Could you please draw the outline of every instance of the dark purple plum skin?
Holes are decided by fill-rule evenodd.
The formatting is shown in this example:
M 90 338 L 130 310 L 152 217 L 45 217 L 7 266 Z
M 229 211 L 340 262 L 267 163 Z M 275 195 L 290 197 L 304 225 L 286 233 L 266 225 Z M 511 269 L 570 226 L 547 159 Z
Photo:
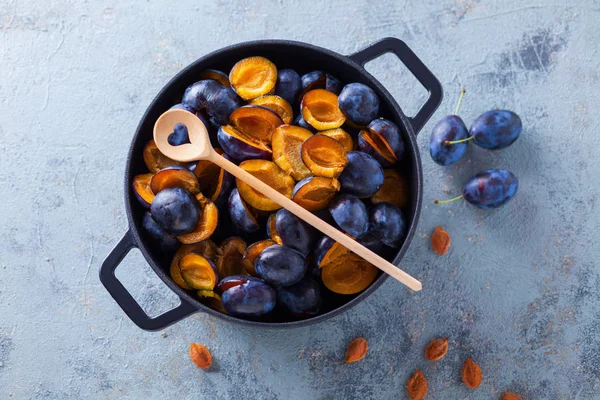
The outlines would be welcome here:
M 375 204 L 370 210 L 369 221 L 373 234 L 386 245 L 395 248 L 400 247 L 406 235 L 407 225 L 404 215 L 401 209 L 389 203 L 383 203 Z
M 194 83 L 187 88 L 184 93 L 181 104 L 187 109 L 190 109 L 194 111 L 198 111 L 206 108 L 207 98 L 209 94 L 212 96 L 219 91 L 220 84 L 213 80 L 201 80 Z
M 326 82 L 325 89 L 337 95 L 339 95 L 343 87 L 342 83 L 336 78 L 330 74 L 326 74 Z
M 348 163 L 338 178 L 341 186 L 341 190 L 346 193 L 361 197 L 367 197 L 371 196 L 377 192 L 383 183 L 384 177 L 383 169 L 380 163 L 367 153 L 359 151 L 347 152 Z
M 297 100 L 298 95 L 301 90 L 302 82 L 300 75 L 295 71 L 291 69 L 284 69 L 278 71 L 277 81 L 274 94 L 279 96 L 283 98 L 290 104 L 294 104 Z
M 213 80 L 201 80 L 193 84 L 186 89 L 183 96 L 182 101 L 183 106 L 197 111 L 205 109 L 215 122 L 220 125 L 224 125 L 229 123 L 229 116 L 234 110 L 244 105 L 244 101 L 238 96 L 232 88 L 226 87 Z
M 282 208 L 275 213 L 275 227 L 278 235 L 281 239 L 283 245 L 296 250 L 305 256 L 307 256 L 312 249 L 316 238 L 316 232 L 314 228 L 287 210 Z
M 329 210 L 334 220 L 341 230 L 355 238 L 360 238 L 367 232 L 369 225 L 369 221 L 367 209 L 364 203 L 356 196 L 348 194 L 343 194 L 332 201 L 329 207 Z
M 313 214 L 320 218 L 322 220 L 331 225 L 337 229 L 339 229 L 339 228 L 333 219 L 330 212 L 329 212 L 328 208 L 324 208 L 324 209 L 317 211 L 313 212 Z
M 514 112 L 507 110 L 491 110 L 480 115 L 472 124 L 470 128 L 470 134 L 473 138 L 474 143 L 483 148 L 491 150 L 502 149 L 509 146 L 518 139 L 522 131 L 522 123 L 520 117 Z
M 389 120 L 381 118 L 377 118 L 370 122 L 368 128 L 369 130 L 377 133 L 386 141 L 398 161 L 403 160 L 405 153 L 405 146 L 400 129 L 396 124 Z M 366 152 L 371 155 L 384 166 L 388 166 L 393 165 L 389 161 L 382 157 L 369 143 L 362 139 L 362 135 L 359 134 L 359 146 L 361 150 Z
M 179 146 L 183 144 L 190 143 L 188 130 L 186 125 L 182 123 L 178 123 L 173 127 L 173 132 L 169 135 L 167 139 L 168 143 L 172 146 Z
M 178 103 L 169 108 L 169 110 L 176 109 L 182 109 L 192 113 L 194 113 L 197 111 L 193 109 L 194 108 L 188 106 L 181 103 Z
M 224 291 L 222 295 L 222 302 L 224 307 L 229 314 L 237 317 L 254 318 L 263 316 L 271 312 L 274 308 L 276 304 L 276 293 L 274 289 L 258 278 L 250 276 L 232 276 L 223 279 L 219 284 L 231 280 L 239 280 L 243 282 Z
M 292 196 L 293 197 L 295 196 L 298 190 L 311 181 L 314 177 L 315 176 L 310 176 L 301 180 L 296 183 L 293 189 Z
M 319 312 L 322 302 L 319 284 L 313 279 L 307 275 L 296 284 L 286 287 L 280 287 L 276 289 L 278 304 L 292 316 L 303 317 L 315 315 Z
M 335 242 L 334 240 L 327 236 L 322 236 L 320 240 L 317 243 L 314 249 L 312 261 L 313 260 L 314 267 L 318 268 L 320 265 L 324 256 L 331 248 Z
M 347 119 L 356 125 L 361 126 L 366 126 L 374 119 L 378 116 L 380 101 L 375 92 L 367 86 L 361 83 L 350 83 L 343 88 L 338 98 L 338 106 Z
M 298 113 L 296 117 L 295 117 L 293 121 L 293 125 L 295 125 L 299 126 L 308 130 L 312 133 L 316 133 L 317 131 L 314 127 L 306 122 L 303 118 L 301 113 Z
M 260 225 L 248 214 L 247 210 L 242 201 L 237 188 L 232 190 L 228 200 L 228 208 L 232 223 L 239 230 L 244 233 L 253 233 L 260 230 Z
M 145 212 L 142 222 L 142 228 L 147 234 L 150 242 L 157 247 L 163 252 L 170 253 L 174 252 L 179 246 L 179 241 L 174 237 L 170 235 L 154 220 L 149 212 Z
M 166 188 L 159 192 L 154 198 L 151 205 L 151 213 L 155 221 L 170 235 L 180 235 L 192 232 L 195 228 L 202 212 L 196 198 L 188 191 L 178 187 L 173 188 Z
M 357 241 L 362 245 L 372 251 L 380 255 L 386 251 L 386 246 L 372 231 L 368 231 L 364 236 Z
M 492 209 L 497 208 L 505 204 L 513 198 L 517 192 L 519 183 L 517 177 L 509 171 L 500 169 L 491 169 L 482 172 L 473 177 L 464 185 L 462 194 L 467 202 L 483 209 Z
M 306 92 L 307 91 L 317 89 L 324 89 L 326 86 L 326 80 L 327 78 L 325 72 L 316 70 L 305 74 L 301 78 L 302 86 L 302 90 Z
M 196 116 L 199 118 L 206 128 L 213 147 L 218 147 L 217 134 L 218 129 L 221 125 L 215 125 L 211 118 L 207 113 L 205 109 L 195 112 Z
M 228 199 L 231 192 L 235 185 L 235 177 L 228 172 L 224 170 L 223 182 L 221 186 L 221 190 L 213 202 L 216 206 L 220 208 L 225 206 L 226 202 Z
M 235 92 L 231 87 L 220 86 L 220 88 L 218 92 L 210 94 L 207 97 L 206 109 L 208 114 L 212 117 L 211 120 L 220 125 L 228 124 L 230 114 L 236 109 L 244 105 L 243 101 Z
M 305 257 L 300 253 L 293 249 L 286 246 L 277 245 L 273 245 L 262 251 L 255 261 L 255 269 L 260 278 L 270 285 L 283 287 L 292 285 L 300 281 L 307 271 L 307 263 Z
M 213 146 L 217 146 L 216 134 L 218 129 L 220 125 L 215 126 L 211 121 L 210 117 L 207 113 L 205 109 L 202 109 L 197 111 L 190 107 L 180 103 L 171 107 L 170 109 L 181 109 L 185 110 L 194 114 L 199 118 L 206 128 L 209 134 L 210 139 Z
M 269 151 L 256 147 L 249 143 L 243 141 L 228 133 L 221 127 L 220 127 L 217 134 L 218 142 L 225 153 L 233 159 L 241 162 L 250 159 L 258 159 L 271 160 L 272 155 Z
M 468 142 L 453 144 L 447 144 L 444 142 L 465 139 L 469 137 L 468 131 L 462 119 L 455 115 L 449 115 L 437 122 L 433 129 L 430 137 L 429 146 L 430 154 L 434 162 L 440 165 L 445 166 L 450 165 L 458 161 L 466 152 L 468 148 Z

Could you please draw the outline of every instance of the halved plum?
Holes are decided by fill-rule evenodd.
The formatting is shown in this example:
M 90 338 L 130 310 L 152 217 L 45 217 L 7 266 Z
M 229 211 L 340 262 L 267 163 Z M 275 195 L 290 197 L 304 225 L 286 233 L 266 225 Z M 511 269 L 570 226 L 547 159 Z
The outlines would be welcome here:
M 265 95 L 252 100 L 250 104 L 265 107 L 271 110 L 277 114 L 282 120 L 286 124 L 290 124 L 293 118 L 293 111 L 291 105 L 283 98 L 279 96 L 275 95 Z
M 225 278 L 234 275 L 245 275 L 246 273 L 242 261 L 243 255 L 247 247 L 246 242 L 242 239 L 238 237 L 230 237 L 220 244 L 220 252 L 217 258 L 216 264 L 218 273 L 221 278 Z
M 346 118 L 339 108 L 337 95 L 324 89 L 315 89 L 306 93 L 302 99 L 301 104 L 301 112 L 305 121 L 314 127 L 319 130 L 327 130 L 341 127 L 344 123 Z
M 231 125 L 220 126 L 217 136 L 219 143 L 225 153 L 235 160 L 242 161 L 250 159 L 258 159 L 271 160 L 272 156 L 272 152 L 268 145 L 255 139 L 250 137 Z
M 165 168 L 173 166 L 186 166 L 187 164 L 170 159 L 160 152 L 154 140 L 150 140 L 146 145 L 143 151 L 143 158 L 146 165 L 148 169 L 151 173 L 155 173 Z
M 157 194 L 164 189 L 178 187 L 188 190 L 191 194 L 196 194 L 200 192 L 199 184 L 198 180 L 193 172 L 186 168 L 176 166 L 172 166 L 161 170 L 154 174 L 151 180 L 150 185 L 151 189 L 154 194 Z
M 325 89 L 326 85 L 326 74 L 322 71 L 315 70 L 307 73 L 301 76 L 301 90 L 297 98 L 297 102 L 301 102 L 305 94 L 312 90 L 321 89 Z
M 353 150 L 355 146 L 354 141 L 351 136 L 348 132 L 341 128 L 337 128 L 333 129 L 329 129 L 318 133 L 323 135 L 328 136 L 338 141 L 342 146 L 347 153 Z
M 207 79 L 211 79 L 216 81 L 223 86 L 227 87 L 231 87 L 231 84 L 227 75 L 223 72 L 218 70 L 213 69 L 209 69 L 204 71 L 199 75 L 199 78 L 203 80 Z
M 318 211 L 326 208 L 340 189 L 340 185 L 338 180 L 334 178 L 328 178 L 315 176 L 311 176 L 300 181 L 295 185 L 292 196 L 292 200 L 309 211 Z
M 371 155 L 383 166 L 391 166 L 404 157 L 404 144 L 400 130 L 397 125 L 390 121 L 382 118 L 378 118 L 369 123 L 368 129 L 362 130 L 358 137 L 358 143 L 361 150 Z
M 149 209 L 154 198 L 154 194 L 150 186 L 150 182 L 152 178 L 153 174 L 151 172 L 146 174 L 136 175 L 133 180 L 132 184 L 133 188 L 133 192 L 136 198 L 144 208 Z
M 208 259 L 198 254 L 190 253 L 183 256 L 179 261 L 179 267 L 181 276 L 188 286 L 197 290 L 213 290 L 218 282 L 218 276 L 215 265 Z
M 248 160 L 241 163 L 239 167 L 246 171 L 282 194 L 291 199 L 293 188 L 295 183 L 293 179 L 282 170 L 273 162 L 262 160 Z M 266 211 L 273 211 L 282 208 L 278 204 L 254 189 L 241 180 L 236 178 L 237 187 L 242 198 L 251 206 L 259 210 Z
M 302 160 L 301 151 L 302 143 L 307 139 L 314 135 L 306 129 L 297 126 L 289 125 L 281 125 L 274 130 L 272 138 L 273 161 L 283 170 L 292 176 L 297 182 L 311 175 L 311 171 L 306 166 Z
M 248 206 L 240 196 L 238 189 L 234 188 L 231 192 L 228 202 L 228 208 L 231 219 L 235 228 L 241 231 L 241 233 L 253 233 L 259 231 L 260 227 L 255 210 Z
M 235 64 L 229 74 L 229 80 L 232 86 L 241 98 L 245 100 L 251 100 L 255 98 L 269 93 L 274 90 L 277 79 L 277 67 L 270 61 L 263 57 L 256 56 L 243 59 Z
M 342 173 L 348 162 L 348 158 L 346 152 L 340 143 L 336 140 L 328 136 L 317 134 L 304 141 L 301 148 L 301 154 L 303 162 L 314 175 L 332 178 L 336 178 Z
M 219 172 L 215 180 L 212 181 L 207 191 L 206 190 L 207 195 L 214 204 L 218 207 L 222 207 L 226 202 L 232 190 L 235 185 L 235 179 L 233 175 L 223 169 L 219 169 Z
M 346 233 L 355 238 L 360 238 L 367 232 L 369 225 L 368 211 L 365 205 L 358 197 L 348 194 L 344 194 L 334 199 L 329 206 L 329 210 L 336 224 Z
M 359 197 L 369 197 L 376 193 L 382 185 L 384 180 L 383 170 L 380 164 L 371 156 L 365 152 L 357 151 L 352 151 L 347 154 L 348 160 L 348 164 L 339 177 L 340 184 L 343 192 L 355 195 Z
M 272 213 L 274 214 L 269 215 L 268 220 L 267 218 L 266 229 L 267 237 L 269 238 L 278 244 L 282 245 L 282 241 L 277 232 L 276 223 L 276 213 Z
M 254 276 L 258 276 L 255 269 L 254 264 L 256 259 L 264 249 L 265 249 L 278 243 L 270 239 L 266 239 L 261 241 L 256 242 L 247 247 L 246 251 L 244 252 L 242 261 L 244 268 L 248 274 Z
M 405 146 L 401 130 L 394 122 L 383 118 L 377 118 L 370 122 L 368 127 L 369 131 L 377 133 L 380 137 L 386 141 L 389 147 L 395 155 L 399 162 L 404 158 Z
M 229 277 L 222 280 L 218 285 L 219 289 L 223 291 L 222 298 L 222 302 L 224 307 L 229 314 L 240 317 L 249 318 L 254 318 L 263 316 L 271 312 L 274 308 L 276 304 L 276 291 L 259 278 L 251 276 L 238 276 Z
M 402 176 L 399 172 L 394 169 L 384 169 L 384 180 L 382 185 L 380 188 L 371 198 L 372 203 L 375 204 L 386 202 L 394 205 L 400 208 L 406 207 L 409 203 L 409 183 L 406 177 Z
M 204 160 L 199 160 L 194 170 L 194 173 L 197 178 L 200 190 L 203 191 L 209 188 L 212 182 L 217 179 L 220 171 L 220 167 L 210 161 Z M 215 150 L 218 154 L 223 155 L 223 150 L 219 148 L 215 148 Z
M 222 299 L 220 295 L 212 290 L 197 290 L 196 294 L 202 303 L 208 306 L 213 309 L 222 313 L 227 314 L 227 312 L 224 307 L 222 303 Z
M 314 250 L 312 255 L 312 259 L 313 267 L 317 268 L 321 268 L 322 261 L 326 254 L 331 251 L 333 246 L 339 244 L 329 237 L 324 234 L 317 242 Z
M 269 220 L 269 229 L 272 236 L 279 239 L 278 243 L 291 248 L 299 252 L 306 257 L 312 249 L 316 236 L 316 230 L 310 225 L 296 216 L 286 209 L 281 209 L 276 212 L 273 225 L 273 220 Z
M 179 268 L 179 260 L 184 256 L 191 253 L 198 254 L 214 262 L 216 259 L 219 249 L 213 241 L 209 240 L 205 240 L 205 241 L 198 243 L 187 245 L 182 245 L 174 255 L 170 267 L 170 274 L 175 283 L 184 289 L 189 290 L 193 289 L 183 280 Z
M 199 218 L 196 226 L 191 233 L 184 234 L 177 237 L 181 243 L 186 244 L 198 243 L 207 239 L 215 232 L 219 219 L 219 213 L 216 205 L 211 201 L 205 197 L 202 193 L 197 193 L 196 197 L 202 211 Z
M 343 246 L 339 245 L 334 250 L 329 252 L 323 259 L 321 263 L 321 278 L 326 288 L 335 293 L 349 295 L 358 293 L 365 289 L 374 281 L 378 274 L 378 269 L 367 261 L 352 252 Z
M 269 284 L 276 286 L 290 286 L 300 281 L 307 271 L 307 266 L 306 259 L 302 254 L 291 248 L 279 245 L 274 245 L 263 250 L 255 261 L 255 270 L 259 277 Z
M 252 140 L 267 145 L 271 144 L 273 130 L 284 123 L 281 117 L 274 111 L 266 107 L 257 105 L 247 105 L 237 109 L 231 114 L 230 119 L 232 125 Z

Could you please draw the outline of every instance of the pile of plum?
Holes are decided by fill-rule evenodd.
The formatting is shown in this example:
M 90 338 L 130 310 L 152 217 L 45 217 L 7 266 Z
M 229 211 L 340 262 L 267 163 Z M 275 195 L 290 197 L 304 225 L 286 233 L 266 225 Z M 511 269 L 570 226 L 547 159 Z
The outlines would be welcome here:
M 372 89 L 361 83 L 344 84 L 328 73 L 314 70 L 301 76 L 292 69 L 279 69 L 265 57 L 250 57 L 236 63 L 228 75 L 216 70 L 207 70 L 184 92 L 181 103 L 173 106 L 194 113 L 204 124 L 217 151 L 243 169 L 388 260 L 404 242 L 407 226 L 403 210 L 409 203 L 409 180 L 398 171 L 405 152 L 402 132 L 394 122 L 380 117 L 380 100 Z M 170 271 L 173 280 L 184 289 L 193 291 L 202 302 L 215 309 L 240 318 L 270 321 L 289 321 L 309 317 L 335 308 L 369 286 L 380 273 L 374 266 L 331 239 L 211 162 L 182 163 L 166 158 L 152 140 L 145 146 L 143 157 L 149 173 L 134 176 L 133 191 L 146 210 L 142 223 L 147 239 L 161 254 L 173 254 Z M 190 141 L 184 124 L 176 124 L 168 142 L 176 146 Z
M 508 110 L 494 109 L 481 114 L 468 129 L 462 119 L 457 114 L 466 89 L 463 89 L 454 113 L 441 119 L 434 127 L 430 137 L 429 148 L 432 159 L 441 166 L 447 166 L 455 163 L 463 157 L 468 149 L 468 144 L 471 140 L 477 146 L 490 150 L 497 150 L 505 148 L 511 145 L 520 137 L 522 130 L 522 123 L 520 117 L 512 111 Z M 483 209 L 492 209 L 500 207 L 510 201 L 518 191 L 518 178 L 511 172 L 504 169 L 489 169 L 479 173 L 469 180 L 463 187 L 461 195 L 449 200 L 439 201 L 435 199 L 435 204 L 444 204 L 463 199 L 471 204 Z

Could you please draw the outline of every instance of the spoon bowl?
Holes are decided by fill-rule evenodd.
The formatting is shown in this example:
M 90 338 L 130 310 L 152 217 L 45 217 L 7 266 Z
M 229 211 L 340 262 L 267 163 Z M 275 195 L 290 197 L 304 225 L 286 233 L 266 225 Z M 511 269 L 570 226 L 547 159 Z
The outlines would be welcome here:
M 154 130 L 154 139 L 157 146 L 164 155 L 174 160 L 185 162 L 207 159 L 214 151 L 211 145 L 206 127 L 198 117 L 190 112 L 182 109 L 171 109 L 162 114 L 155 123 Z M 187 127 L 190 143 L 186 143 L 178 146 L 173 146 L 168 142 L 168 138 L 178 123 L 182 123 Z

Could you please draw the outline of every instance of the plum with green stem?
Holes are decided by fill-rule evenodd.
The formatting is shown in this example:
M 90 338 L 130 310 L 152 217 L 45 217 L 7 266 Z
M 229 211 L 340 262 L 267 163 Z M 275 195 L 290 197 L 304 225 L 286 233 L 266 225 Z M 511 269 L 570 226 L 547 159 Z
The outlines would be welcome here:
M 463 88 L 453 115 L 449 115 L 441 119 L 434 127 L 430 136 L 429 147 L 431 158 L 438 164 L 444 166 L 450 165 L 458 161 L 466 152 L 469 144 L 464 140 L 469 137 L 469 133 L 463 120 L 457 115 L 461 102 L 466 90 Z
M 509 171 L 501 169 L 491 169 L 479 173 L 468 181 L 463 187 L 462 194 L 452 199 L 441 201 L 435 199 L 434 204 L 447 204 L 458 200 L 463 199 L 471 204 L 483 209 L 492 209 L 497 208 L 507 203 L 514 197 L 517 192 L 519 184 L 516 176 Z

